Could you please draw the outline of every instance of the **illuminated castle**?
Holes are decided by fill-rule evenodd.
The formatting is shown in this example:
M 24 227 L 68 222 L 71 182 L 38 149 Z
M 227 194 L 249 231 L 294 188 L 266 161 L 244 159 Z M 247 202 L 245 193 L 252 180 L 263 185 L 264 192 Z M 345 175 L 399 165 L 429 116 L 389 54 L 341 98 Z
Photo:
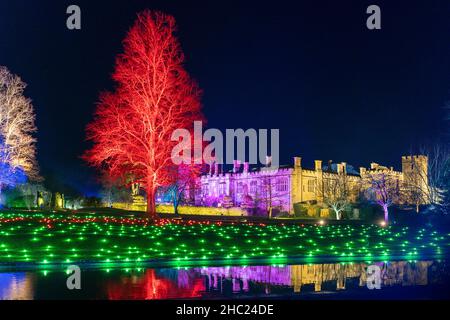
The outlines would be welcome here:
M 217 164 L 210 167 L 210 172 L 199 178 L 199 187 L 195 193 L 195 204 L 199 206 L 212 206 L 216 207 L 231 206 L 254 209 L 254 210 L 271 214 L 272 210 L 294 214 L 294 205 L 304 203 L 323 203 L 325 193 L 324 188 L 332 182 L 344 177 L 350 191 L 348 195 L 350 202 L 355 202 L 364 187 L 363 179 L 369 175 L 384 174 L 396 182 L 399 188 L 406 189 L 412 186 L 426 190 L 428 183 L 427 177 L 428 157 L 421 156 L 402 156 L 402 171 L 395 171 L 392 167 L 388 168 L 372 162 L 369 169 L 361 168 L 358 172 L 344 162 L 335 164 L 330 161 L 325 166 L 321 160 L 314 160 L 314 168 L 307 168 L 302 166 L 302 158 L 294 157 L 293 165 L 274 168 L 269 166 L 251 169 L 247 162 L 242 163 L 238 161 L 234 161 L 233 170 L 228 172 L 222 172 L 221 166 Z M 424 203 L 423 199 L 413 201 L 405 196 L 397 202 L 414 204 L 418 201 Z

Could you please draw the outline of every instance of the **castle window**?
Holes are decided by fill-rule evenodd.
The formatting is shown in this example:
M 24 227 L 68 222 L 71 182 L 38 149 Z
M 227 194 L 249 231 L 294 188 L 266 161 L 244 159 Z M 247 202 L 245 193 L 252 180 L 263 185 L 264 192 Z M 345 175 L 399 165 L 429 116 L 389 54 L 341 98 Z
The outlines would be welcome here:
M 225 188 L 226 184 L 224 183 L 220 183 L 219 186 L 219 195 L 224 195 L 225 193 Z
M 315 180 L 308 180 L 308 192 L 314 192 L 315 188 Z
M 276 189 L 277 192 L 284 192 L 288 191 L 288 179 L 286 178 L 281 178 L 277 180 Z
M 237 193 L 240 194 L 243 192 L 243 185 L 240 181 L 237 186 Z
M 255 194 L 257 191 L 257 181 L 251 181 L 250 186 L 250 193 Z
M 203 184 L 202 187 L 202 192 L 203 196 L 207 196 L 208 194 L 209 189 L 208 184 Z

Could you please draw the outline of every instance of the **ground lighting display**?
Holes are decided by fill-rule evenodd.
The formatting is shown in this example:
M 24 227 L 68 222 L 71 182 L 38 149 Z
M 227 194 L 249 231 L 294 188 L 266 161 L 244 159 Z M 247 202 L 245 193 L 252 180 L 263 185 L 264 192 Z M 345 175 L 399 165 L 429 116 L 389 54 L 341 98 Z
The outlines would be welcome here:
M 259 259 L 279 261 L 295 258 L 317 259 L 324 258 L 356 260 L 389 259 L 400 257 L 413 260 L 425 256 L 443 256 L 448 250 L 450 243 L 450 234 L 437 232 L 429 228 L 414 228 L 402 226 L 356 225 L 327 225 L 326 223 L 313 225 L 268 225 L 257 223 L 221 223 L 172 220 L 162 220 L 156 224 L 149 223 L 148 219 L 91 214 L 43 213 L 5 213 L 0 213 L 0 264 L 17 264 L 26 263 L 42 265 L 78 263 L 88 262 L 105 264 L 137 263 L 157 261 L 176 262 L 192 262 L 201 265 L 208 261 L 243 262 Z

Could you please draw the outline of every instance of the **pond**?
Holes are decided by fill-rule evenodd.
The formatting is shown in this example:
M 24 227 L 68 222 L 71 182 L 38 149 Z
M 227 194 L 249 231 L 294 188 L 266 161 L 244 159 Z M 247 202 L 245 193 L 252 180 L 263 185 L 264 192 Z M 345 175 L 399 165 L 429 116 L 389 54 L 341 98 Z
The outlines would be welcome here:
M 66 283 L 68 276 L 66 269 L 11 271 L 0 269 L 0 299 L 103 299 L 107 300 L 128 299 L 216 299 L 224 298 L 241 299 L 269 299 L 450 299 L 450 269 L 446 260 L 416 260 L 414 261 L 400 261 L 306 264 L 189 267 L 185 268 L 167 267 L 154 268 L 150 267 L 112 269 L 81 269 L 81 290 L 68 290 Z M 380 276 L 381 289 L 368 289 L 368 279 L 367 266 L 377 266 Z

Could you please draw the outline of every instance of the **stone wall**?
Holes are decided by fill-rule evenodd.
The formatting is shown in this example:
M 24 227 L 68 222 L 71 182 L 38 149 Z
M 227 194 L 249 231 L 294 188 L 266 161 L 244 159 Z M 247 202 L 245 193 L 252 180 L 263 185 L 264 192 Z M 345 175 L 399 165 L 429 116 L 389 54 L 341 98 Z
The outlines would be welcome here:
M 244 209 L 236 207 L 228 208 L 211 207 L 191 206 L 178 206 L 178 213 L 182 215 L 200 215 L 233 216 L 247 216 L 248 214 Z M 156 209 L 158 213 L 167 213 L 172 214 L 174 213 L 174 209 L 172 205 L 157 205 Z

